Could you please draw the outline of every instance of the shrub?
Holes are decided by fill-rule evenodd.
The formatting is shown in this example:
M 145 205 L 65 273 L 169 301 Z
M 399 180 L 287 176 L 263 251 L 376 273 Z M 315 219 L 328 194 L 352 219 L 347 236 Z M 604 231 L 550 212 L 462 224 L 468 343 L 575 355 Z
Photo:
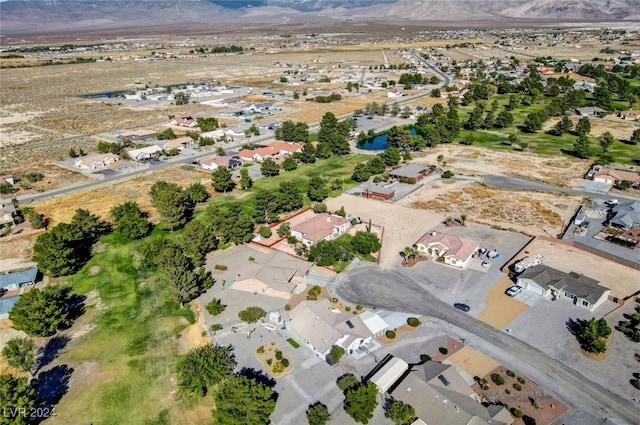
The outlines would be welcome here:
M 357 311 L 361 311 L 363 308 L 363 306 L 358 304 L 359 305 L 355 305 L 357 306 L 355 307 Z
M 335 345 L 331 347 L 330 354 L 336 361 L 339 361 L 341 357 L 345 354 L 345 349 L 339 346 Z
M 257 322 L 261 318 L 266 317 L 266 311 L 259 307 L 248 307 L 248 308 L 239 312 L 238 315 L 240 319 L 248 323 L 253 323 Z
M 287 239 L 287 243 L 294 245 L 297 243 L 297 238 L 294 236 L 289 236 Z
M 273 361 L 270 357 L 269 359 L 267 359 L 266 363 L 268 364 L 266 365 L 271 365 Z
M 488 391 L 490 387 L 488 386 L 490 385 L 487 384 L 483 385 L 482 389 L 485 391 Z
M 514 382 L 513 387 L 516 391 L 520 391 L 522 390 L 522 386 L 520 384 L 516 383 L 515 384 Z
M 291 308 L 290 304 L 286 304 L 284 307 L 285 311 L 290 311 L 291 309 Z
M 445 347 L 441 347 L 438 349 L 440 353 L 444 355 L 448 354 L 448 349 Z
M 446 179 L 454 177 L 454 173 L 448 169 L 441 174 L 441 178 Z
M 259 354 L 263 354 L 265 350 L 263 345 L 262 345 L 258 347 L 256 351 Z
M 226 309 L 226 305 L 221 303 L 221 300 L 219 299 L 214 298 L 205 307 L 209 314 L 213 316 L 219 315 L 221 313 Z
M 396 336 L 396 332 L 393 330 L 387 330 L 385 336 L 390 339 L 394 339 Z
M 215 270 L 221 271 L 225 271 L 229 268 L 226 265 L 216 264 L 214 267 Z
M 536 420 L 530 416 L 524 415 L 522 418 L 524 425 L 536 425 Z
M 339 377 L 337 381 L 337 385 L 342 392 L 350 388 L 352 388 L 358 385 L 358 381 L 356 377 L 352 374 L 346 374 L 340 377 Z
M 350 306 L 346 306 L 345 309 L 346 313 L 347 312 L 351 311 L 351 307 Z
M 290 224 L 288 223 L 283 223 L 278 227 L 277 232 L 278 236 L 283 237 L 288 234 L 289 234 L 290 230 Z
M 505 389 L 505 393 L 508 394 L 512 393 L 511 392 L 509 389 Z
M 268 238 L 271 237 L 272 233 L 272 231 L 269 227 L 265 226 L 261 226 L 259 229 L 259 235 L 264 238 Z
M 514 417 L 518 418 L 522 418 L 523 417 L 523 413 L 522 411 L 517 409 L 513 409 L 512 413 Z
M 524 384 L 526 383 L 526 379 L 522 377 L 518 377 L 517 379 L 520 384 Z
M 280 362 L 276 362 L 273 367 L 272 369 L 273 373 L 281 373 L 283 372 L 285 368 L 283 364 Z
M 285 368 L 289 366 L 289 360 L 285 358 L 284 357 L 281 361 L 281 363 Z
M 505 382 L 504 378 L 501 375 L 497 374 L 491 374 L 491 381 L 497 385 L 503 385 Z
M 299 348 L 300 346 L 294 339 L 290 338 L 288 338 L 287 341 L 295 348 Z
M 248 261 L 255 261 L 255 258 L 253 256 L 249 256 L 248 259 Z
M 210 328 L 214 333 L 219 330 L 222 330 L 222 325 L 218 324 L 212 324 Z
M 323 213 L 327 211 L 327 206 L 323 203 L 318 203 L 313 206 L 313 211 L 316 213 Z
M 515 377 L 516 375 L 516 373 L 510 370 L 507 370 L 506 374 L 511 377 Z
M 424 362 L 431 361 L 431 356 L 427 354 L 421 354 L 420 357 L 421 362 Z
M 412 317 L 407 320 L 408 325 L 412 327 L 416 327 L 419 326 L 420 322 L 417 318 L 413 317 Z
M 279 350 L 278 349 L 275 353 L 275 357 L 278 361 L 282 360 L 282 352 Z

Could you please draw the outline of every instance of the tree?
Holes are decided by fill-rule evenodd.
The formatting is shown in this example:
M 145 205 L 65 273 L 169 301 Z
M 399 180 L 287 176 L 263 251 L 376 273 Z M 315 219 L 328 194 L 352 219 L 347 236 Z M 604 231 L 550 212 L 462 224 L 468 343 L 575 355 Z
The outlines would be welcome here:
M 152 203 L 156 208 L 159 214 L 164 227 L 168 230 L 172 231 L 182 228 L 190 220 L 191 210 L 193 206 L 185 191 L 181 187 L 176 184 L 172 184 L 160 181 L 154 184 L 150 190 L 150 195 L 152 199 Z
M 356 422 L 360 422 L 366 425 L 373 416 L 373 412 L 378 404 L 377 399 L 378 390 L 373 382 L 368 382 L 367 384 L 363 384 L 353 389 L 347 389 L 345 403 L 345 412 L 349 414 Z
M 178 383 L 179 391 L 183 394 L 201 397 L 207 394 L 208 388 L 231 376 L 237 363 L 231 346 L 215 346 L 210 343 L 203 346 L 193 348 L 184 355 L 179 357 L 176 366 L 176 372 L 178 376 Z
M 137 203 L 133 201 L 128 201 L 112 208 L 110 213 L 116 230 L 119 233 L 124 237 L 128 239 L 140 239 L 146 236 L 150 231 L 151 226 L 146 217 L 145 213 L 141 211 Z
M 538 111 L 536 112 L 532 112 L 528 114 L 523 123 L 524 128 L 529 132 L 535 132 L 541 129 L 543 124 L 545 120 L 543 115 Z
M 353 374 L 349 373 L 348 373 L 338 378 L 337 383 L 338 388 L 344 393 L 347 389 L 349 389 L 357 387 L 359 383 L 358 379 Z
M 352 174 L 351 179 L 357 182 L 361 182 L 366 181 L 371 177 L 371 173 L 369 169 L 369 167 L 367 163 L 361 163 L 356 165 Z
M 308 411 L 307 409 L 306 414 L 309 425 L 324 425 L 328 423 L 330 419 L 330 414 L 326 406 L 320 402 L 316 402 L 315 404 L 309 406 Z
M 604 353 L 607 349 L 606 344 L 606 340 L 611 334 L 611 329 L 604 318 L 597 319 L 593 317 L 583 325 L 578 334 L 577 337 L 583 349 L 593 353 Z
M 235 375 L 222 382 L 219 389 L 214 396 L 215 408 L 212 412 L 216 424 L 221 425 L 233 425 L 242 424 L 265 425 L 271 422 L 269 417 L 275 408 L 277 394 L 269 387 L 255 379 L 240 375 Z
M 287 156 L 282 163 L 282 168 L 286 171 L 291 171 L 297 169 L 298 165 L 294 158 L 290 156 Z
M 611 132 L 607 131 L 599 138 L 600 145 L 604 154 L 607 154 L 610 147 L 615 141 L 615 138 Z
M 304 202 L 302 193 L 296 184 L 291 181 L 282 181 L 279 185 L 276 195 L 279 206 L 279 211 L 284 212 L 293 211 L 302 208 Z
M 251 188 L 253 184 L 253 181 L 249 175 L 249 173 L 247 169 L 243 167 L 240 171 L 240 186 L 242 190 L 247 190 Z
M 86 262 L 90 257 L 90 245 L 85 239 L 84 235 L 79 227 L 75 225 L 66 223 L 60 223 L 49 231 L 41 234 L 37 238 L 33 250 L 33 259 L 44 273 L 54 277 L 69 275 L 78 271 Z
M 9 365 L 23 372 L 30 372 L 35 362 L 35 358 L 33 341 L 28 338 L 15 338 L 8 341 L 2 351 L 3 356 Z
M 47 226 L 48 222 L 44 215 L 37 212 L 32 208 L 28 207 L 23 207 L 22 210 L 23 214 L 27 217 L 32 228 L 37 229 L 43 228 Z
M 0 411 L 4 413 L 0 417 L 0 424 L 25 425 L 33 423 L 30 416 L 33 410 L 41 404 L 35 394 L 35 388 L 30 385 L 26 377 L 17 378 L 7 374 L 2 374 L 0 377 Z
M 255 306 L 253 307 L 249 307 L 243 310 L 238 313 L 239 318 L 245 322 L 250 323 L 255 323 L 260 319 L 266 316 L 266 311 L 259 307 Z
M 320 202 L 327 198 L 329 193 L 329 189 L 327 188 L 324 180 L 320 177 L 312 177 L 309 181 L 309 183 L 307 195 L 311 201 Z
M 407 425 L 411 423 L 416 417 L 415 409 L 410 405 L 403 402 L 399 400 L 395 400 L 390 403 L 386 413 L 386 416 L 397 425 Z
M 235 186 L 235 182 L 233 182 L 232 178 L 232 174 L 228 168 L 223 166 L 220 166 L 214 170 L 212 174 L 212 185 L 217 192 L 225 192 L 232 191 Z
M 176 106 L 184 105 L 188 104 L 190 97 L 190 93 L 181 91 L 174 94 L 174 101 Z
M 316 160 L 316 150 L 311 143 L 305 143 L 302 148 L 300 152 L 296 153 L 299 159 L 302 163 L 314 163 Z
M 278 236 L 283 237 L 290 233 L 290 224 L 287 222 L 285 222 L 278 227 L 277 232 Z
M 556 123 L 555 128 L 554 126 L 554 131 L 556 135 L 561 136 L 566 133 L 570 132 L 573 127 L 573 124 L 570 118 L 566 115 L 564 115 L 562 119 Z
M 82 232 L 85 242 L 90 245 L 96 242 L 100 236 L 110 232 L 110 225 L 107 221 L 102 220 L 96 215 L 91 214 L 88 210 L 82 209 L 77 209 L 71 221 L 71 224 L 76 226 Z
M 574 154 L 579 158 L 586 159 L 590 157 L 592 152 L 591 153 L 591 148 L 590 143 L 586 135 L 587 134 L 579 134 L 574 144 Z
M 358 231 L 354 236 L 351 241 L 351 245 L 354 250 L 359 254 L 364 255 L 379 251 L 381 247 L 381 243 L 377 236 L 373 233 L 369 232 Z
M 167 285 L 172 296 L 182 305 L 190 301 L 205 290 L 213 286 L 214 281 L 210 273 L 203 268 L 195 268 L 193 261 L 188 256 L 183 253 L 181 248 L 174 244 L 169 243 L 156 255 L 155 260 L 159 276 Z
M 264 159 L 261 165 L 261 172 L 265 177 L 275 176 L 279 175 L 279 171 L 280 167 L 279 166 L 275 161 L 270 158 L 265 158 L 267 159 Z
M 44 337 L 50 336 L 56 333 L 58 329 L 67 325 L 69 321 L 69 308 L 71 301 L 70 288 L 57 286 L 48 286 L 42 289 L 35 288 L 28 292 L 22 294 L 9 313 L 9 317 L 15 329 L 23 331 L 29 336 Z
M 636 144 L 640 143 L 640 129 L 635 129 L 631 137 L 630 142 L 634 145 L 638 145 Z
M 385 166 L 392 166 L 397 165 L 400 161 L 400 150 L 394 147 L 390 147 L 378 155 L 383 161 Z
M 200 266 L 204 264 L 204 260 L 205 254 L 217 248 L 218 244 L 218 240 L 213 232 L 209 232 L 201 222 L 197 220 L 192 220 L 185 226 L 184 231 L 181 236 L 181 245 L 187 255 L 191 258 L 195 265 Z
M 509 112 L 505 110 L 502 110 L 497 116 L 494 122 L 494 126 L 498 128 L 504 128 L 508 127 L 512 125 L 514 120 L 513 115 Z
M 218 128 L 219 124 L 216 118 L 214 117 L 197 117 L 196 119 L 197 125 L 199 128 L 201 132 L 209 132 L 214 130 Z
M 202 184 L 198 182 L 189 185 L 186 189 L 186 193 L 192 204 L 205 202 L 209 197 L 206 187 Z
M 75 158 L 78 157 L 78 153 L 76 152 L 74 148 L 71 148 L 68 153 L 71 158 Z
M 381 174 L 385 172 L 385 165 L 384 161 L 381 157 L 377 156 L 375 156 L 368 161 L 368 165 L 369 171 L 373 174 Z
M 578 135 L 581 136 L 581 135 L 586 136 L 591 130 L 591 126 L 590 119 L 586 116 L 585 116 L 581 118 L 580 119 L 576 125 L 575 130 Z
M 335 359 L 337 361 L 339 361 L 344 355 L 346 353 L 344 348 L 340 346 L 334 344 L 331 348 L 329 355 Z
M 595 105 L 607 111 L 613 111 L 613 101 L 610 90 L 606 83 L 603 84 L 601 83 L 594 88 L 593 92 L 593 96 L 595 101 Z
M 226 308 L 226 305 L 222 303 L 220 299 L 213 298 L 206 306 L 205 306 L 208 313 L 213 316 L 216 316 L 223 312 Z
M 258 223 L 271 223 L 278 220 L 278 214 L 280 210 L 280 206 L 278 198 L 274 192 L 261 189 L 259 189 L 254 198 L 254 208 L 253 219 Z

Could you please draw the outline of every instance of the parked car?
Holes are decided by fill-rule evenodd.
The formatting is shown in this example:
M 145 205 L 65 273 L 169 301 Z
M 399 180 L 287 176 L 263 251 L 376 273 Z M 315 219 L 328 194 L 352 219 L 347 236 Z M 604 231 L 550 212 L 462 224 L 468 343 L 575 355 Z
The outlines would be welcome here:
M 514 285 L 507 289 L 506 294 L 507 295 L 511 297 L 513 297 L 522 291 L 522 287 L 515 285 Z
M 468 305 L 461 303 L 455 303 L 454 306 L 456 308 L 462 310 L 462 311 L 467 312 L 471 309 L 470 308 Z
M 484 268 L 489 268 L 491 266 L 491 262 L 487 261 L 482 261 L 481 266 Z
M 606 201 L 605 200 L 605 204 L 610 205 L 608 206 L 613 206 L 617 205 L 619 201 L 616 199 L 611 199 Z

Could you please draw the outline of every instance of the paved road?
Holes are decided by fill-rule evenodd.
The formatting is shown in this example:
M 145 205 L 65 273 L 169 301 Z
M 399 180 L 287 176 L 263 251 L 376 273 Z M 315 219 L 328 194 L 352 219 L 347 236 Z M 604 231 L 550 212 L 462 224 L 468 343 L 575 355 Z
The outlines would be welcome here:
M 556 186 L 520 177 L 501 175 L 491 175 L 481 179 L 486 183 L 493 186 L 509 189 L 520 190 L 547 191 L 552 191 L 566 193 L 571 195 L 584 196 L 599 199 L 603 199 L 608 196 L 613 197 L 601 192 L 590 191 L 581 189 L 572 189 Z M 615 198 L 627 200 L 638 200 L 638 196 L 616 193 Z
M 554 359 L 536 348 L 459 311 L 438 299 L 425 288 L 429 286 L 429 276 L 417 273 L 409 269 L 382 271 L 371 265 L 358 265 L 342 277 L 336 285 L 337 294 L 351 302 L 387 310 L 407 312 L 441 320 L 459 328 L 466 337 L 466 344 L 487 354 L 509 368 L 516 369 L 534 381 L 547 391 L 575 408 L 583 410 L 592 417 L 607 423 L 637 425 L 640 411 L 637 406 L 587 378 L 569 366 Z
M 412 53 L 415 58 L 422 63 L 427 66 L 443 80 L 438 84 L 438 88 L 439 87 L 449 86 L 451 81 L 449 76 L 448 76 L 444 73 L 438 68 L 425 60 L 423 57 L 418 54 Z

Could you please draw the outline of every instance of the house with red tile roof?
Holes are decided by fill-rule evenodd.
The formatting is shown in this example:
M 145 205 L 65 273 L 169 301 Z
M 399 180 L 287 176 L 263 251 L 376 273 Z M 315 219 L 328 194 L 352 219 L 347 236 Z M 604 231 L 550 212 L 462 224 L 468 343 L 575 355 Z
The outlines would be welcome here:
M 640 185 L 640 175 L 636 172 L 612 169 L 610 168 L 602 168 L 593 175 L 593 180 L 597 182 L 610 184 L 615 185 L 619 185 L 623 181 L 627 181 L 631 182 L 632 186 L 637 187 Z
M 233 156 L 218 156 L 204 159 L 200 161 L 200 164 L 203 169 L 211 170 L 215 170 L 219 167 L 225 167 L 229 169 L 233 169 L 241 167 L 243 163 L 239 156 L 235 155 Z
M 197 125 L 197 121 L 194 118 L 190 116 L 185 116 L 187 117 L 174 117 L 169 119 L 164 123 L 167 125 L 171 125 L 185 127 L 193 128 Z
M 473 254 L 479 249 L 480 241 L 451 234 L 431 231 L 418 240 L 416 244 L 417 250 L 421 255 L 439 258 L 443 258 L 445 264 L 457 267 L 463 268 L 467 266 Z
M 267 158 L 276 159 L 282 156 L 291 155 L 296 152 L 299 152 L 302 148 L 303 145 L 283 142 L 282 142 L 272 145 L 255 149 L 241 149 L 238 154 L 242 160 L 260 162 Z
M 350 226 L 350 221 L 343 217 L 337 215 L 321 214 L 316 214 L 308 220 L 291 226 L 291 235 L 306 245 L 310 246 L 322 240 L 332 240 L 345 233 Z
M 618 113 L 618 116 L 623 119 L 634 120 L 639 120 L 640 118 L 640 110 L 625 110 L 627 111 L 622 111 Z

